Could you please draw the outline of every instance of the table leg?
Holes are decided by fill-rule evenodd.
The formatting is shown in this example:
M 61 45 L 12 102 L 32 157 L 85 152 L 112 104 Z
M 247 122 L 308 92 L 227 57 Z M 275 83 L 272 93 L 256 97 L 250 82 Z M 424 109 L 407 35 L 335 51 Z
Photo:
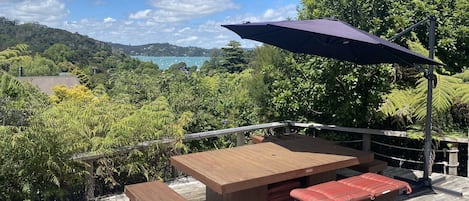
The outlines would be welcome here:
M 206 188 L 206 201 L 266 201 L 267 199 L 267 186 L 259 186 L 261 187 L 257 187 L 240 191 L 231 193 L 223 194 L 221 195 L 207 187 Z

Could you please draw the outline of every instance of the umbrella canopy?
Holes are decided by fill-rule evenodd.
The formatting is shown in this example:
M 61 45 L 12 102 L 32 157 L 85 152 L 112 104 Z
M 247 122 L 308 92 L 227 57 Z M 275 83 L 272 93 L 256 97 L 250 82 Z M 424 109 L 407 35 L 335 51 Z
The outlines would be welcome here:
M 233 25 L 222 25 L 238 34 L 243 38 L 255 40 L 279 47 L 293 52 L 310 54 L 362 64 L 397 63 L 406 65 L 423 64 L 429 64 L 427 80 L 428 78 L 427 109 L 424 152 L 424 183 L 429 183 L 429 178 L 430 170 L 429 166 L 431 146 L 431 130 L 432 92 L 434 76 L 433 73 L 433 65 L 445 65 L 409 50 L 403 47 L 356 28 L 346 23 L 337 20 L 325 19 L 315 19 L 317 20 L 287 21 L 237 24 Z M 433 55 L 435 24 L 436 19 L 430 16 L 430 29 L 429 33 L 430 49 L 430 54 Z
M 348 61 L 359 64 L 397 63 L 406 65 L 421 64 L 443 65 L 431 59 L 416 53 L 394 43 L 385 40 L 369 33 L 356 28 L 346 23 L 337 20 L 323 19 L 316 19 L 314 20 L 292 21 L 264 22 L 262 23 L 249 23 L 229 25 L 221 25 L 233 31 L 243 38 L 255 40 L 282 48 L 293 52 L 311 54 L 331 58 Z

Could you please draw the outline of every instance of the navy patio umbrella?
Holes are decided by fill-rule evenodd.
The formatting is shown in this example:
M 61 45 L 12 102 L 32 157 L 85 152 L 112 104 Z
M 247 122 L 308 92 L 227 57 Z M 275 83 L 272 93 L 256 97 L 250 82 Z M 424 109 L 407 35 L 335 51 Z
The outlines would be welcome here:
M 442 64 L 398 45 L 356 28 L 346 23 L 337 20 L 323 19 L 317 19 L 313 20 L 287 21 L 236 24 L 232 25 L 221 25 L 237 33 L 242 39 L 251 39 L 275 46 L 297 53 L 303 53 L 338 59 L 360 64 L 396 63 L 408 65 L 417 64 L 425 64 L 442 65 Z
M 248 23 L 229 25 L 222 25 L 238 34 L 242 38 L 255 40 L 261 42 L 282 48 L 293 52 L 310 54 L 352 62 L 358 64 L 369 64 L 392 63 L 406 65 L 429 64 L 426 74 L 428 81 L 427 108 L 427 116 L 425 134 L 424 157 L 424 176 L 423 181 L 429 184 L 429 169 L 431 145 L 431 113 L 433 80 L 435 80 L 433 73 L 433 65 L 445 65 L 430 58 L 423 56 L 408 49 L 369 33 L 354 27 L 344 22 L 330 19 L 316 19 L 312 20 L 288 21 Z M 432 57 L 434 36 L 435 19 L 431 18 L 430 39 L 431 43 L 430 50 Z

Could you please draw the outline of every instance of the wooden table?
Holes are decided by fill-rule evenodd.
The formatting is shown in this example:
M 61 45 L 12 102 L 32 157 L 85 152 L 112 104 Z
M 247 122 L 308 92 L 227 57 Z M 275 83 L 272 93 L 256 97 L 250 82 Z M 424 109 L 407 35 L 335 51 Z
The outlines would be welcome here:
M 171 157 L 171 164 L 175 167 L 202 182 L 207 186 L 207 200 L 241 200 L 245 201 L 250 200 L 266 200 L 267 189 L 269 184 L 302 177 L 309 178 L 306 185 L 311 185 L 333 179 L 335 178 L 335 170 L 372 161 L 374 156 L 369 152 L 365 152 L 337 145 L 323 139 L 295 135 L 283 140 L 275 140 L 271 142 L 242 146 L 234 148 L 202 152 L 176 156 Z

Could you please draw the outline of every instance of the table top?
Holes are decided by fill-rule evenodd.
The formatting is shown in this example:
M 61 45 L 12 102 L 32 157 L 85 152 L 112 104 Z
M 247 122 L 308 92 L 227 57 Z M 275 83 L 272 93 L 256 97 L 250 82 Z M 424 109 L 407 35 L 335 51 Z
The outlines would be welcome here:
M 275 140 L 272 142 L 267 142 L 225 149 L 188 154 L 171 157 L 171 164 L 175 167 L 200 181 L 217 193 L 229 193 L 282 181 L 320 173 L 334 170 L 372 161 L 374 156 L 372 152 L 366 152 L 337 145 L 322 139 L 296 135 L 285 140 Z

